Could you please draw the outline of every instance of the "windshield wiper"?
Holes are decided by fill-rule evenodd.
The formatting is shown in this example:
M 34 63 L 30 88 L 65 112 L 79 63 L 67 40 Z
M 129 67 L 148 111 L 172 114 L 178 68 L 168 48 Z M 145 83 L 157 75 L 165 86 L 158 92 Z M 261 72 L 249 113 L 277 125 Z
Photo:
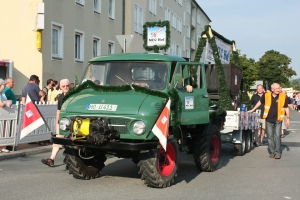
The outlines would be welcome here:
M 123 82 L 128 85 L 130 85 L 131 89 L 134 90 L 134 89 L 131 84 L 129 84 L 124 80 L 118 76 L 116 74 L 115 76 Z

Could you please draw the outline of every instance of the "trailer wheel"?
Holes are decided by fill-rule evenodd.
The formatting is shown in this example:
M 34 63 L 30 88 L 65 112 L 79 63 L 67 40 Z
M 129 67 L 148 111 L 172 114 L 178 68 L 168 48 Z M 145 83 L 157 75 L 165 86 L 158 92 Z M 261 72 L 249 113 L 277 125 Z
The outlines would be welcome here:
M 72 148 L 67 148 L 64 152 L 65 157 L 64 162 L 65 164 L 66 162 L 66 169 L 69 170 L 69 174 L 73 174 L 73 177 L 77 179 L 83 179 L 87 180 L 92 179 L 99 177 L 102 170 L 105 165 L 104 164 L 107 158 L 106 157 L 104 153 L 100 152 L 98 152 L 88 151 L 84 153 L 80 153 L 79 150 L 71 149 Z
M 179 150 L 177 141 L 173 139 L 168 139 L 166 152 L 162 147 L 157 149 L 151 150 L 145 153 L 140 153 L 139 156 L 140 162 L 139 160 L 138 167 L 140 168 L 139 173 L 141 176 L 141 178 L 147 186 L 151 187 L 160 188 L 164 188 L 169 186 L 173 183 L 175 178 L 177 174 L 179 159 Z
M 245 147 L 245 152 L 248 153 L 251 151 L 252 144 L 251 146 L 252 142 L 252 134 L 250 130 L 246 130 L 248 131 L 245 131 L 246 138 Z
M 244 131 L 242 133 L 242 139 L 241 143 L 239 143 L 235 144 L 235 149 L 236 153 L 238 156 L 242 156 L 245 155 L 246 151 L 246 135 Z
M 205 131 L 206 134 L 196 136 L 194 143 L 194 162 L 199 171 L 211 172 L 216 170 L 220 160 L 221 150 L 221 139 L 220 132 L 218 126 L 214 125 L 211 125 L 207 131 Z

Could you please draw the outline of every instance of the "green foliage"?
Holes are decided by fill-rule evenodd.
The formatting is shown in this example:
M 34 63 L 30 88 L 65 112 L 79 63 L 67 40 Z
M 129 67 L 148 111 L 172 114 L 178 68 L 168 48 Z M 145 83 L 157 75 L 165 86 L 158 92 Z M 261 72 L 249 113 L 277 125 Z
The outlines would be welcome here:
M 300 91 L 300 85 L 299 81 L 295 80 L 291 80 L 289 86 L 287 87 L 291 87 L 295 90 Z
M 246 55 L 245 54 L 241 55 L 240 54 L 238 50 L 237 52 L 234 52 L 237 54 L 239 61 L 239 65 L 238 63 L 237 65 L 241 67 L 243 75 L 243 82 L 244 90 L 249 90 L 250 86 L 252 86 L 257 79 L 258 75 L 258 70 L 254 59 L 248 59 Z M 232 64 L 236 64 L 233 56 L 231 56 L 230 63 Z
M 159 21 L 157 22 L 146 22 L 143 26 L 143 38 L 144 42 L 143 46 L 146 51 L 152 51 L 152 50 L 156 53 L 160 52 L 158 51 L 160 50 L 164 50 L 166 51 L 170 46 L 170 39 L 171 35 L 169 21 Z M 147 45 L 147 27 L 154 27 L 156 26 L 161 27 L 166 26 L 166 45 L 160 47 L 156 45 L 152 47 L 153 46 L 149 47 Z
M 276 83 L 288 85 L 289 80 L 292 76 L 297 75 L 296 72 L 288 65 L 291 63 L 291 59 L 285 55 L 284 54 L 280 54 L 280 52 L 272 50 L 269 50 L 262 56 L 256 64 L 259 72 L 258 75 L 258 80 L 263 80 L 264 82 L 268 81 L 269 85 L 276 82 Z

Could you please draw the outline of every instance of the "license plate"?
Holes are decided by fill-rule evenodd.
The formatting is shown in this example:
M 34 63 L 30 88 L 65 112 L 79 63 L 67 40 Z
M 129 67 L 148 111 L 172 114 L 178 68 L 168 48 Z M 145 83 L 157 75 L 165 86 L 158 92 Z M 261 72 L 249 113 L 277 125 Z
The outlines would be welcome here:
M 105 104 L 89 104 L 86 106 L 86 110 L 97 110 L 112 111 L 116 111 L 118 106 L 119 105 Z

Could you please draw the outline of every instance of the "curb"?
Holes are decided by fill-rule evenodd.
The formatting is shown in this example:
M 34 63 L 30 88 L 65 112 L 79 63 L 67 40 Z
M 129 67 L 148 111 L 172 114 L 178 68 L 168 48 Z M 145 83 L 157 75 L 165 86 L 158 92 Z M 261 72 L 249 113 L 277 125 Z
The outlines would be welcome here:
M 50 146 L 40 147 L 32 148 L 15 151 L 12 151 L 8 153 L 1 153 L 0 156 L 0 161 L 15 158 L 22 157 L 30 155 L 34 155 L 42 153 L 51 152 L 52 150 L 52 145 L 48 145 Z

